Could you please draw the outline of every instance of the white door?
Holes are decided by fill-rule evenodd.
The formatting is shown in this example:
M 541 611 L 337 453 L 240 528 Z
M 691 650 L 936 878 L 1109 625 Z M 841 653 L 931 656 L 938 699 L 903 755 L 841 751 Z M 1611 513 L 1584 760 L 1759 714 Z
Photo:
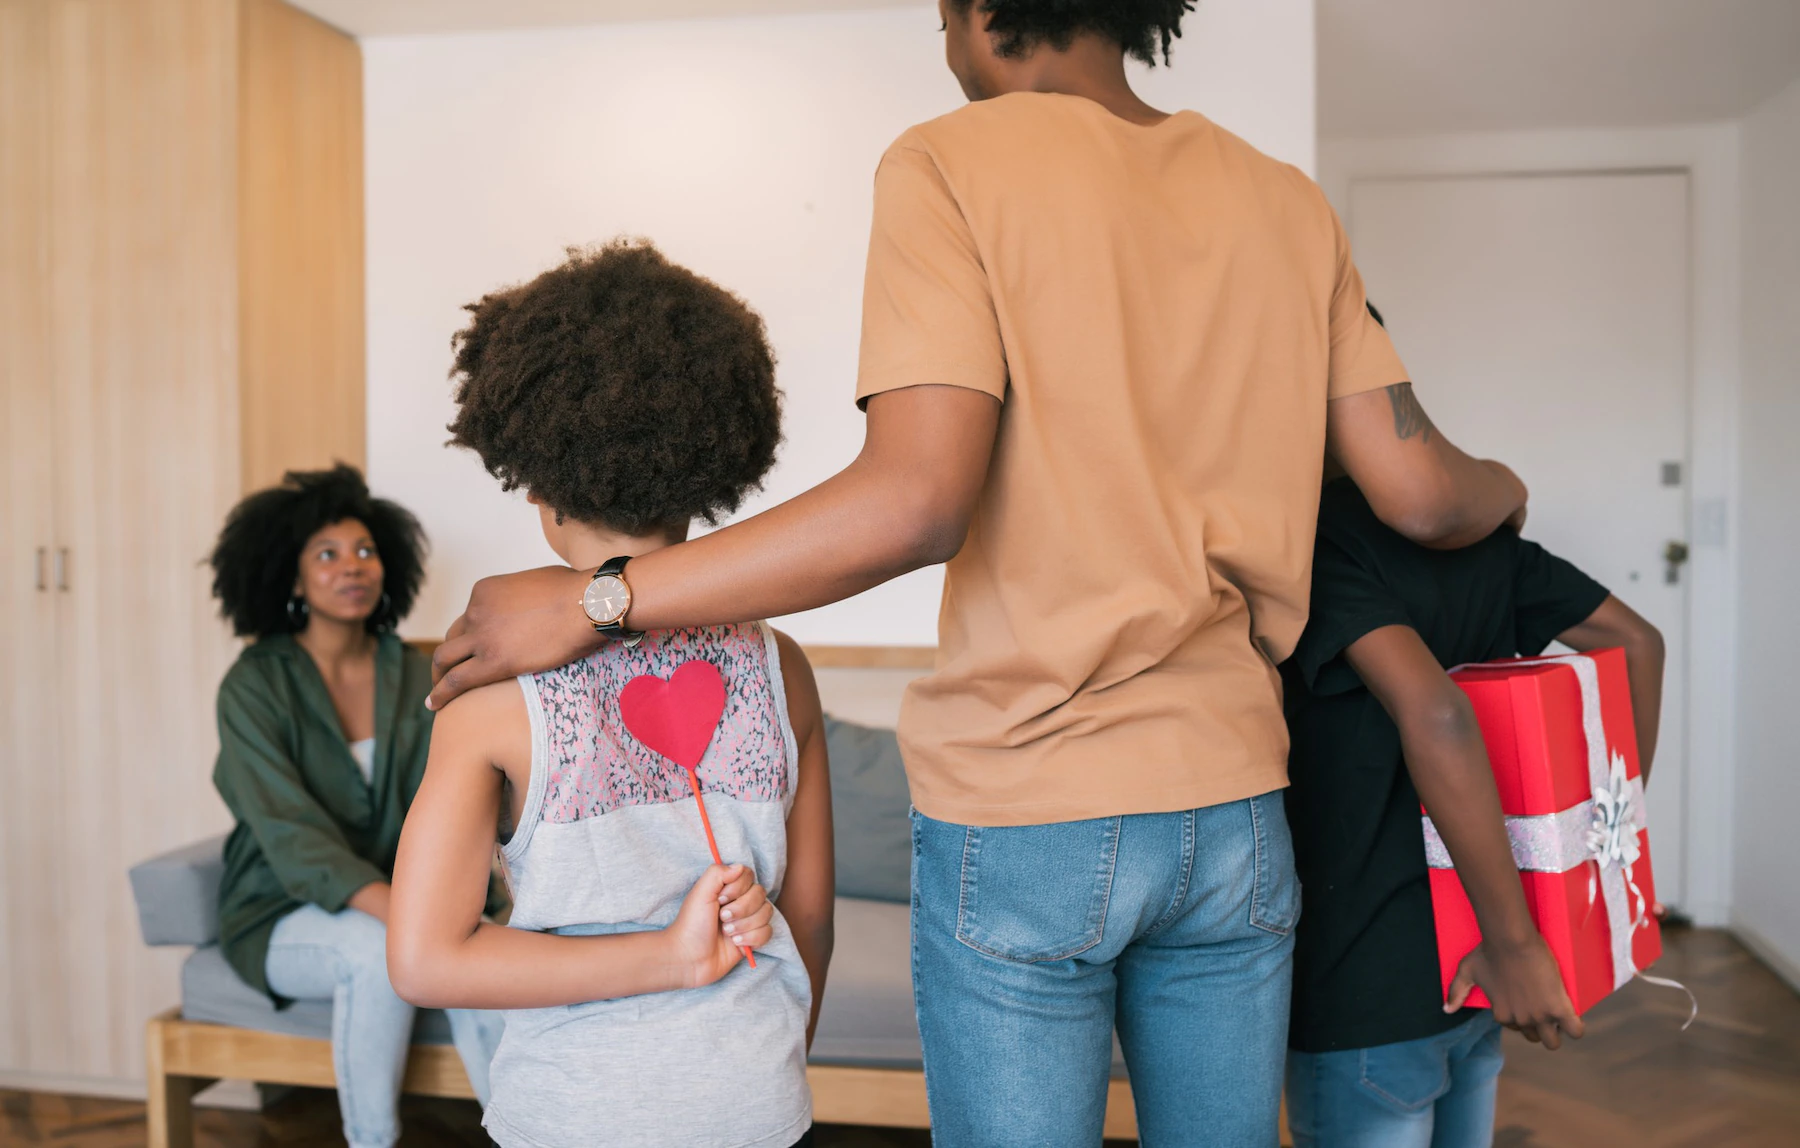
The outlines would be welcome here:
M 1663 631 L 1668 650 L 1662 723 L 1649 797 L 1652 852 L 1660 899 L 1679 904 L 1684 872 L 1686 570 L 1664 561 L 1669 543 L 1685 544 L 1689 350 L 1688 186 L 1682 172 L 1369 179 L 1353 182 L 1347 222 L 1355 257 L 1430 416 L 1462 448 L 1512 465 L 1532 489 L 1527 535 L 1584 569 Z

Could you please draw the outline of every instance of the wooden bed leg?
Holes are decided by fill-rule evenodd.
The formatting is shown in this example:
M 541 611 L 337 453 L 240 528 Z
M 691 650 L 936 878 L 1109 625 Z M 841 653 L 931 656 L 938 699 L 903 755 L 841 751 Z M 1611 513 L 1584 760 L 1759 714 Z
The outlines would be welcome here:
M 169 1074 L 166 1070 L 165 1023 L 170 1014 L 164 1014 L 150 1019 L 146 1032 L 147 1104 L 147 1148 L 193 1148 L 193 1096 L 209 1082 L 189 1077 Z

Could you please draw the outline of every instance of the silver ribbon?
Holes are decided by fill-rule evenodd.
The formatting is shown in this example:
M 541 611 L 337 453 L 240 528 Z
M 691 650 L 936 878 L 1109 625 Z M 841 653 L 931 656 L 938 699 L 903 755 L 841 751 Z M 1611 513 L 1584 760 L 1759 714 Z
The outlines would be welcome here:
M 1595 859 L 1593 835 L 1599 816 L 1594 799 L 1590 798 L 1557 813 L 1506 817 L 1506 828 L 1516 866 L 1522 872 L 1564 873 L 1575 869 Z M 1431 868 L 1448 869 L 1455 868 L 1450 855 L 1430 817 L 1426 815 L 1423 819 L 1427 860 Z M 1643 786 L 1640 779 L 1633 778 L 1628 781 L 1626 804 L 1638 814 L 1634 820 L 1638 828 L 1642 827 Z
M 1574 670 L 1579 684 L 1591 798 L 1556 813 L 1506 818 L 1507 832 L 1520 871 L 1567 872 L 1591 861 L 1595 864 L 1599 891 L 1606 904 L 1616 990 L 1638 973 L 1632 952 L 1632 935 L 1649 921 L 1647 900 L 1635 881 L 1632 867 L 1642 853 L 1638 835 L 1645 827 L 1642 778 L 1626 778 L 1623 756 L 1609 752 L 1603 723 L 1597 665 L 1589 656 L 1577 654 L 1505 663 L 1507 667 L 1566 666 Z M 1428 864 L 1434 868 L 1454 868 L 1448 853 L 1429 816 L 1423 817 Z M 1591 878 L 1589 894 L 1590 904 L 1596 891 Z

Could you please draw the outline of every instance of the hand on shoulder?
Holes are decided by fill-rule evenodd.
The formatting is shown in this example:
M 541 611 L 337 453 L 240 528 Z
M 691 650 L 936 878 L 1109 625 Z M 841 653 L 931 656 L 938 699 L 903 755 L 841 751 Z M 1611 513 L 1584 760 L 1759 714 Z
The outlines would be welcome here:
M 473 586 L 468 607 L 452 626 L 433 657 L 434 687 L 427 706 L 435 710 L 445 708 L 452 699 L 486 684 L 502 682 L 519 674 L 550 669 L 573 661 L 596 649 L 601 640 L 579 605 L 589 574 L 563 567 L 546 567 L 482 579 Z

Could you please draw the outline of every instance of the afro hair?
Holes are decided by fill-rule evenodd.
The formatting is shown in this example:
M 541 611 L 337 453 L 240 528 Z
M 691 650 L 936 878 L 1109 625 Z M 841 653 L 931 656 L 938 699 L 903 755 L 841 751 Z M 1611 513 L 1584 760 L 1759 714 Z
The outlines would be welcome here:
M 987 30 L 995 39 L 995 50 L 1001 57 L 1023 57 L 1040 43 L 1049 43 L 1054 50 L 1065 50 L 1078 33 L 1094 32 L 1120 44 L 1128 55 L 1154 67 L 1159 53 L 1165 65 L 1169 61 L 1173 40 L 1180 35 L 1180 22 L 1193 7 L 1193 0 L 950 0 L 959 13 L 966 13 L 974 5 L 988 20 Z
M 321 529 L 352 518 L 366 526 L 384 567 L 383 603 L 366 621 L 370 633 L 394 628 L 411 610 L 423 579 L 427 540 L 416 517 L 392 501 L 372 497 L 360 471 L 342 463 L 329 470 L 286 473 L 281 484 L 248 496 L 231 509 L 209 560 L 214 574 L 212 592 L 239 637 L 259 638 L 299 630 L 287 609 L 299 571 L 300 558 L 306 542 Z
M 762 484 L 780 441 L 781 398 L 762 319 L 741 300 L 714 283 L 670 262 L 648 241 L 619 239 L 593 249 L 569 249 L 565 262 L 521 286 L 489 294 L 466 308 L 473 319 L 453 340 L 456 416 L 448 426 L 453 444 L 472 449 L 505 489 L 525 488 L 557 514 L 633 535 L 678 531 L 697 518 L 714 524 Z

